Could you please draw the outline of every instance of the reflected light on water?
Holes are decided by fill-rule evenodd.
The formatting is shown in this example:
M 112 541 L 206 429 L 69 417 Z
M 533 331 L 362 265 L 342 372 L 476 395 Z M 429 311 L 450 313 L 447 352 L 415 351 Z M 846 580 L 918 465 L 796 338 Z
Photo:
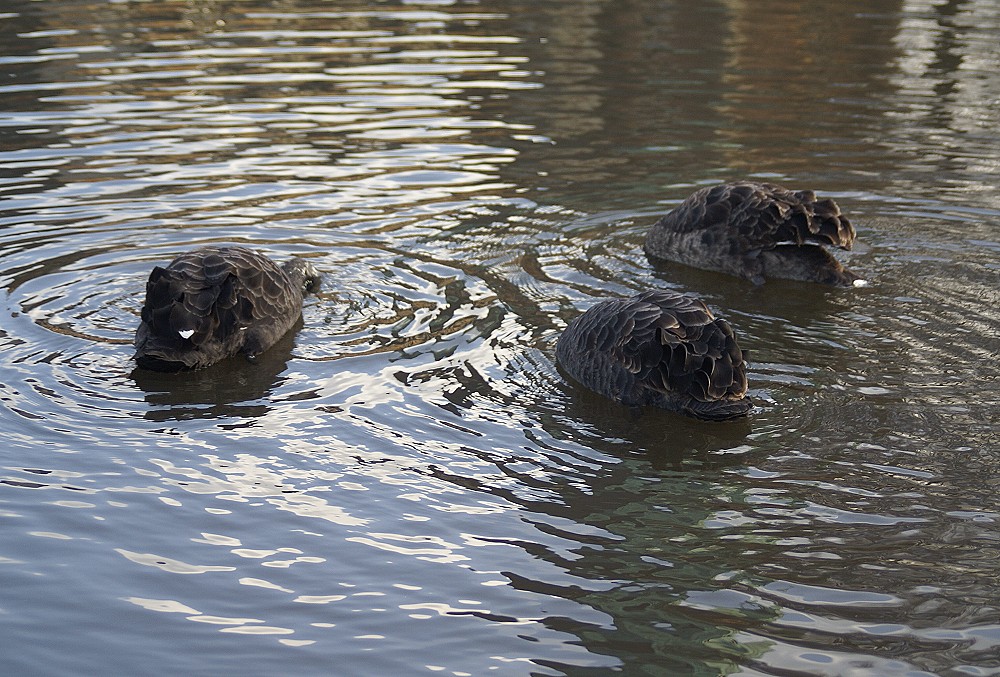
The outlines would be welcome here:
M 816 2 L 437 2 L 116 2 L 11 0 L 0 15 L 3 110 L 0 116 L 0 429 L 0 507 L 5 598 L 0 640 L 12 673 L 202 672 L 224 655 L 235 671 L 329 673 L 332 659 L 345 672 L 546 675 L 597 673 L 881 675 L 993 674 L 998 646 L 996 511 L 998 303 L 998 12 L 988 1 L 878 0 L 860 7 Z M 709 426 L 663 412 L 630 411 L 577 388 L 552 363 L 555 339 L 570 320 L 600 299 L 651 288 L 694 292 L 736 327 L 750 360 L 751 420 Z M 165 375 L 136 370 L 129 356 L 148 270 L 188 248 L 221 242 L 306 258 L 324 274 L 321 288 L 305 300 L 302 324 L 252 364 L 237 358 L 196 373 Z M 871 285 L 843 291 L 779 281 L 753 288 L 721 274 L 647 262 L 640 247 L 648 225 L 698 187 L 744 176 L 812 189 L 837 200 L 857 225 L 862 246 L 843 256 Z

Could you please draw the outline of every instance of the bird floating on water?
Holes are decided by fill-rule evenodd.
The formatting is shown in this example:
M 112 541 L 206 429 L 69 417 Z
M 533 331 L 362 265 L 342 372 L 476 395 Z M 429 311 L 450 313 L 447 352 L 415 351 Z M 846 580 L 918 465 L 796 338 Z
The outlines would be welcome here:
M 847 286 L 864 286 L 868 283 L 842 266 L 822 245 L 851 249 L 856 236 L 854 228 L 833 199 L 817 199 L 813 190 L 792 191 L 770 183 L 742 181 L 701 188 L 653 225 L 646 237 L 644 248 L 649 258 L 673 261 L 699 268 L 724 272 L 761 285 L 767 278 L 781 278 Z
M 181 254 L 165 268 L 158 266 L 151 272 L 146 287 L 146 296 L 135 338 L 135 359 L 139 367 L 161 371 L 174 371 L 205 367 L 241 352 L 250 359 L 266 350 L 289 331 L 301 314 L 303 295 L 319 286 L 320 276 L 312 264 L 294 257 L 280 266 L 264 255 L 246 248 L 209 246 Z
M 724 420 L 746 415 L 753 406 L 747 395 L 746 365 L 732 328 L 724 319 L 715 318 L 703 301 L 673 291 L 657 290 L 645 292 L 629 298 L 601 301 L 571 322 L 557 341 L 556 358 L 563 370 L 582 385 L 617 402 L 631 406 L 650 405 L 679 412 L 699 419 Z

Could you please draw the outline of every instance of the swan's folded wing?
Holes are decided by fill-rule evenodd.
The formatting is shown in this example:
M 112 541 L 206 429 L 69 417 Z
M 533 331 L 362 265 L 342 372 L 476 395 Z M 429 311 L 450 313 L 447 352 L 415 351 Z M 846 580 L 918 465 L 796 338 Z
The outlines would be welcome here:
M 631 371 L 644 386 L 656 391 L 690 397 L 701 402 L 743 398 L 747 388 L 746 367 L 732 328 L 725 320 L 715 318 L 704 303 L 692 297 L 656 291 L 639 295 L 635 300 L 633 315 L 636 320 L 628 334 L 623 337 L 619 351 L 620 358 L 624 363 L 635 366 Z

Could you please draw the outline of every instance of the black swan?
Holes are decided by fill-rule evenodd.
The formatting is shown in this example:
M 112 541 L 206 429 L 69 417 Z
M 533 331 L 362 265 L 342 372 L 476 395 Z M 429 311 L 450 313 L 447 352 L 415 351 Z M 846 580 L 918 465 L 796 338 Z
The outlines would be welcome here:
M 146 287 L 146 299 L 141 311 L 141 321 L 135 336 L 135 359 L 139 367 L 161 371 L 203 368 L 240 352 L 252 358 L 270 347 L 291 328 L 301 314 L 303 294 L 318 286 L 320 276 L 310 263 L 294 258 L 279 266 L 264 255 L 243 247 L 221 247 L 209 246 L 181 254 L 165 268 L 158 266 L 151 272 Z
M 706 305 L 698 299 L 670 291 L 658 290 L 645 292 L 629 298 L 601 301 L 572 321 L 558 340 L 555 357 L 563 370 L 584 386 L 615 401 L 629 406 L 652 405 L 706 420 L 723 420 L 746 415 L 753 406 L 747 395 L 746 365 L 731 326 L 724 319 L 716 319 Z
M 847 286 L 864 286 L 866 282 L 840 264 L 821 244 L 851 250 L 855 237 L 855 229 L 832 199 L 818 200 L 812 190 L 792 191 L 773 184 L 742 181 L 708 187 L 698 190 L 653 225 L 646 238 L 644 248 L 650 259 L 665 259 L 704 269 L 719 271 L 743 278 L 760 285 L 768 278 L 781 278 Z

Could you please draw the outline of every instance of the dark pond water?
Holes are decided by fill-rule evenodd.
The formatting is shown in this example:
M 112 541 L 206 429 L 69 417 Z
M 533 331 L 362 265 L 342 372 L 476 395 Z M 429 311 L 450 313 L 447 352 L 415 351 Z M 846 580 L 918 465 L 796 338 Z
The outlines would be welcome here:
M 0 9 L 0 429 L 0 650 L 6 674 L 684 675 L 1000 675 L 1000 405 L 1000 7 L 990 0 L 758 1 L 291 0 L 114 2 L 6 0 Z M 568 385 L 553 365 L 553 342 L 567 321 L 598 300 L 652 287 L 695 292 L 733 323 L 751 357 L 751 394 L 758 406 L 749 421 L 712 425 L 657 411 L 630 412 Z M 302 328 L 254 365 L 235 360 L 183 378 L 133 373 L 131 345 L 147 271 L 180 251 L 204 243 L 237 243 L 308 258 L 326 275 L 320 292 L 306 300 Z M 648 225 L 700 185 L 752 176 L 831 195 L 853 216 L 863 246 L 843 258 L 872 285 L 850 291 L 779 282 L 756 288 L 715 273 L 650 265 L 639 248 Z

